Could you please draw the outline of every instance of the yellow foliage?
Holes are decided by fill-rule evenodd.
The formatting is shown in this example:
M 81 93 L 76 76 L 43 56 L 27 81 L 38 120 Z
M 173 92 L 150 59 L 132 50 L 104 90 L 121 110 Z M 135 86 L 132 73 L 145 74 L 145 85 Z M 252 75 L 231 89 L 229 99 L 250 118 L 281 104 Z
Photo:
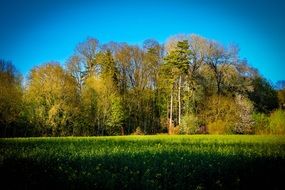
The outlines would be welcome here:
M 168 130 L 168 134 L 173 135 L 179 134 L 179 130 L 180 132 L 179 127 L 180 126 L 169 126 Z
M 210 97 L 206 104 L 207 108 L 200 114 L 209 126 L 213 128 L 212 130 L 215 134 L 216 128 L 220 123 L 221 127 L 218 133 L 223 131 L 227 133 L 237 133 L 248 134 L 252 132 L 252 128 L 253 122 L 251 116 L 252 111 L 253 107 L 250 101 L 249 101 L 244 97 L 238 95 L 233 99 L 232 97 L 220 96 L 214 96 Z
M 279 109 L 275 111 L 270 115 L 270 121 L 269 125 L 270 131 L 272 134 L 276 134 L 278 135 L 285 134 L 285 111 L 280 109 Z
M 225 134 L 229 132 L 229 124 L 226 122 L 221 120 L 217 120 L 217 121 L 212 122 L 208 124 L 207 129 L 209 134 Z

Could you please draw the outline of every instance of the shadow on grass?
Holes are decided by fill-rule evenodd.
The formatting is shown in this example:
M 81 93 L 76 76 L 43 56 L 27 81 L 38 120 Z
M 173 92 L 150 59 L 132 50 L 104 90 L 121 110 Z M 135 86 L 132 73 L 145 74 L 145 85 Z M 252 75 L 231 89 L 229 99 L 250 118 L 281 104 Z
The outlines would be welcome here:
M 71 159 L 69 157 L 41 158 L 26 159 L 22 158 L 14 158 L 4 159 L 1 165 L 2 187 L 7 187 L 7 189 L 79 189 L 284 189 L 285 163 L 284 158 L 258 157 L 254 158 L 240 155 L 223 155 L 214 153 L 208 154 L 201 154 L 185 152 L 163 152 L 155 154 L 148 152 L 132 154 L 120 154 L 108 156 L 94 157 L 79 157 Z

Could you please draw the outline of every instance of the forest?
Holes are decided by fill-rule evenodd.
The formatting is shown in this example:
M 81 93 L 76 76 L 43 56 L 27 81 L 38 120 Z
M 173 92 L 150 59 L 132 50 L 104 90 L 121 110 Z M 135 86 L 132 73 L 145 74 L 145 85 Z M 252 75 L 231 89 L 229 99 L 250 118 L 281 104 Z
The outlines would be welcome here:
M 73 53 L 64 64 L 54 61 L 43 63 L 33 68 L 25 78 L 9 60 L 0 60 L 0 137 L 28 136 L 89 136 L 143 134 L 158 134 L 162 133 L 175 134 L 285 134 L 285 81 L 280 81 L 275 86 L 260 74 L 257 69 L 250 66 L 246 59 L 240 56 L 238 44 L 225 45 L 213 40 L 195 34 L 170 36 L 163 45 L 153 39 L 149 39 L 138 45 L 114 42 L 103 44 L 96 39 L 90 37 L 76 46 Z

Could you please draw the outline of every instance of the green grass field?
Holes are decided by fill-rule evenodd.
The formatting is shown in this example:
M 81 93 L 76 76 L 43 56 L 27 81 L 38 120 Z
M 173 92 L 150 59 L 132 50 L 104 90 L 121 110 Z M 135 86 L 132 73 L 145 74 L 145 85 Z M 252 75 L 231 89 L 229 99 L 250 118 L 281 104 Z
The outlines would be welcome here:
M 0 162 L 1 186 L 10 189 L 14 188 L 23 189 L 52 189 L 56 188 L 67 189 L 255 189 L 259 188 L 266 189 L 285 189 L 284 181 L 285 171 L 285 136 L 239 136 L 231 135 L 225 136 L 203 135 L 181 136 L 155 135 L 157 136 L 134 136 L 112 137 L 76 137 L 54 138 L 26 138 L 0 139 Z

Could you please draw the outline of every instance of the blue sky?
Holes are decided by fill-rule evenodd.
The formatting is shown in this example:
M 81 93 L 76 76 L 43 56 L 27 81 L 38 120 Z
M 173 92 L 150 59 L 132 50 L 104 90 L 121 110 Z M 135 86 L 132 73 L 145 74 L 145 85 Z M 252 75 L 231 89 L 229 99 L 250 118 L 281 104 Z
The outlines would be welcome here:
M 207 0 L 172 0 L 119 1 L 105 0 L 100 1 L 68 0 L 1 0 L 0 5 L 0 58 L 12 61 L 21 72 L 26 76 L 32 67 L 50 61 L 59 61 L 63 63 L 72 54 L 77 43 L 83 41 L 88 37 L 94 37 L 103 43 L 111 41 L 126 42 L 133 44 L 141 44 L 145 39 L 154 38 L 163 43 L 170 35 L 195 33 L 205 37 L 219 41 L 224 44 L 236 43 L 240 46 L 242 58 L 246 58 L 251 65 L 257 68 L 263 76 L 273 82 L 285 79 L 285 5 L 282 1 L 266 0 L 217 0 L 213 1 Z

